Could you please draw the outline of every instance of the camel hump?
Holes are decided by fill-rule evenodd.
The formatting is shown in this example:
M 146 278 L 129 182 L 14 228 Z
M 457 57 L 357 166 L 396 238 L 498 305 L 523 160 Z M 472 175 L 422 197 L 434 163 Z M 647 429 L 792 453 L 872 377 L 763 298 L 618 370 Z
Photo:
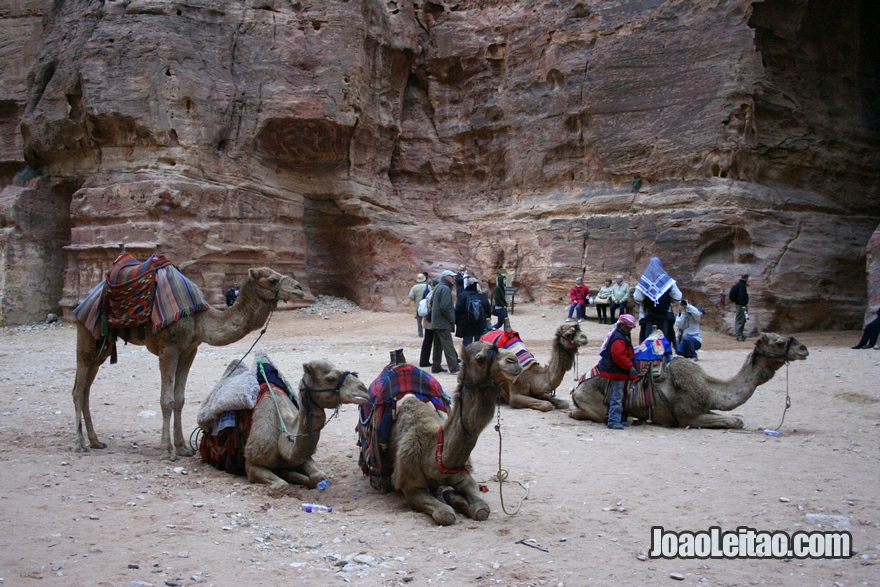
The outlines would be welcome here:
M 705 372 L 697 363 L 682 357 L 674 357 L 668 364 L 664 370 L 673 388 L 685 392 L 694 391 L 704 383 L 705 377 Z

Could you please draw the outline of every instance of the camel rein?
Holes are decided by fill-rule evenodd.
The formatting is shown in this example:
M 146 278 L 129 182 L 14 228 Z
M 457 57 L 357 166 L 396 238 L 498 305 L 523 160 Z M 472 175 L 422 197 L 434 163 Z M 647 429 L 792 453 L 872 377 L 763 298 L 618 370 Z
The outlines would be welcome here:
M 494 428 L 498 432 L 499 440 L 498 472 L 490 479 L 499 483 L 499 493 L 502 510 L 506 514 L 511 516 L 517 514 L 520 510 L 524 501 L 529 497 L 529 487 L 518 481 L 513 481 L 525 490 L 525 495 L 519 501 L 515 508 L 512 512 L 508 512 L 504 502 L 503 493 L 503 483 L 508 480 L 509 473 L 506 469 L 502 468 L 502 445 L 501 422 L 501 410 L 499 405 L 497 411 L 497 423 Z

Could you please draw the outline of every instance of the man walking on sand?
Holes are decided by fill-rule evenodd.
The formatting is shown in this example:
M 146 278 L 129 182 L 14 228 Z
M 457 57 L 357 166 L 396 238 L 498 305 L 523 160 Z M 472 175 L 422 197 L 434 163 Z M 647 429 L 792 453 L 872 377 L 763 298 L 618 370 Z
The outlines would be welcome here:
M 734 303 L 736 308 L 735 319 L 735 336 L 738 341 L 745 341 L 744 329 L 748 316 L 748 308 L 749 298 L 747 288 L 749 274 L 742 274 L 740 280 L 730 289 L 729 296 L 730 301 Z
M 452 335 L 455 324 L 454 307 L 451 288 L 454 284 L 455 274 L 451 271 L 447 270 L 442 272 L 439 282 L 432 295 L 431 308 L 431 323 L 434 330 L 434 343 L 431 373 L 437 373 L 446 372 L 441 363 L 441 354 L 445 354 L 449 373 L 455 373 L 459 372 L 459 360 L 453 344 Z

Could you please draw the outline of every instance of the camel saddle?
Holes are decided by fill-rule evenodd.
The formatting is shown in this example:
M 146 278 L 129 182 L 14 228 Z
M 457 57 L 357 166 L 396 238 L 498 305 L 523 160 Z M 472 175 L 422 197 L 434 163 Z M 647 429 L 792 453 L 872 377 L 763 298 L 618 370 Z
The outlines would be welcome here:
M 524 344 L 517 331 L 497 329 L 498 330 L 492 330 L 481 336 L 480 340 L 493 344 L 498 347 L 514 352 L 523 370 L 525 370 L 537 363 L 537 360 Z
M 225 411 L 219 414 L 210 423 L 198 422 L 203 431 L 199 444 L 198 453 L 202 461 L 222 471 L 236 475 L 246 475 L 245 460 L 245 449 L 252 426 L 252 414 L 256 406 L 273 391 L 287 395 L 299 410 L 299 405 L 293 392 L 283 376 L 267 359 L 262 364 L 262 368 L 257 369 L 255 376 L 260 388 L 253 407 Z M 223 392 L 222 379 L 211 395 Z M 208 397 L 203 404 L 207 403 L 212 397 Z M 246 406 L 251 404 L 246 402 Z
M 188 279 L 163 254 L 155 253 L 142 263 L 127 252 L 123 252 L 115 260 L 105 279 L 95 287 L 74 311 L 74 315 L 86 326 L 96 339 L 101 339 L 110 335 L 111 331 L 119 332 L 151 323 L 153 333 L 184 317 L 203 310 L 208 307 L 198 287 Z
M 655 391 L 655 366 L 654 361 L 647 361 L 635 360 L 635 367 L 640 372 L 646 371 L 637 381 L 627 381 L 624 387 L 624 398 L 623 403 L 625 411 L 635 408 L 652 408 L 656 404 Z M 601 389 L 604 395 L 604 404 L 608 406 L 610 402 L 611 388 L 611 379 L 603 379 Z M 598 363 L 594 368 L 581 376 L 578 381 L 578 385 L 588 379 L 600 376 L 601 370 Z
M 376 489 L 382 489 L 382 478 L 390 476 L 387 459 L 383 459 L 383 453 L 390 441 L 392 424 L 396 417 L 396 404 L 405 396 L 411 394 L 423 402 L 431 402 L 436 410 L 447 414 L 451 401 L 436 378 L 426 372 L 411 365 L 393 363 L 386 366 L 369 388 L 369 400 L 359 407 L 359 421 L 356 428 L 360 450 L 359 464 L 365 476 L 369 476 L 371 485 Z

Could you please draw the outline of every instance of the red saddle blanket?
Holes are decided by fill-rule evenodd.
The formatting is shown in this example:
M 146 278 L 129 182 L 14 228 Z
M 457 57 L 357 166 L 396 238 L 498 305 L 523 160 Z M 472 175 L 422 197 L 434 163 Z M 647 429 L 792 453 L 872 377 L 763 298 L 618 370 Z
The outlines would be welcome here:
M 97 285 L 74 311 L 74 315 L 90 330 L 96 339 L 109 334 L 102 329 L 105 317 L 107 329 L 124 329 L 136 327 L 151 322 L 153 333 L 185 316 L 204 310 L 208 307 L 198 287 L 183 275 L 163 254 L 155 253 L 142 263 L 128 253 L 123 253 L 118 256 L 104 281 Z

